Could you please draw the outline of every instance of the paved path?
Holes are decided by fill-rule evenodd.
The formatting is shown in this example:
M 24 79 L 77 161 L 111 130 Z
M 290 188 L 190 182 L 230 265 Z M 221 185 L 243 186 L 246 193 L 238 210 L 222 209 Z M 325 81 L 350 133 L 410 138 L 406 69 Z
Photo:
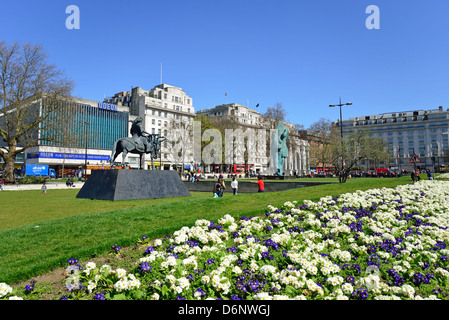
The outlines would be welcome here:
M 41 190 L 42 184 L 18 184 L 14 185 L 4 185 L 3 188 L 4 191 L 10 191 L 31 190 Z M 60 182 L 48 181 L 46 182 L 47 188 L 47 190 L 54 189 L 70 189 L 70 188 L 66 186 L 65 182 Z M 84 182 L 75 181 L 73 187 L 71 187 L 73 189 L 79 189 L 83 186 Z

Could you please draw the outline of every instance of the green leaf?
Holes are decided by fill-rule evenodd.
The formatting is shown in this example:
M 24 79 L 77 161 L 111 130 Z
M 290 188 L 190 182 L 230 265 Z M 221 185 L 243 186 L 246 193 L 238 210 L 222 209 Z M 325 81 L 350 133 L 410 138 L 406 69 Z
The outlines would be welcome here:
M 285 289 L 285 293 L 288 295 L 295 295 L 297 291 L 296 290 L 294 287 L 290 286 L 286 286 Z
M 165 285 L 162 287 L 162 295 L 165 296 L 166 296 L 169 291 L 168 287 Z

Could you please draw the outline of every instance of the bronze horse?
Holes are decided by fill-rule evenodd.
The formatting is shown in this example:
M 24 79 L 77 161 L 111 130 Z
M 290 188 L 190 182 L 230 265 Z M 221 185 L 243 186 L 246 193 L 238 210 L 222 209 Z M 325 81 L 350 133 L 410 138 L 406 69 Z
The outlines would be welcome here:
M 160 150 L 161 142 L 169 140 L 164 137 L 160 137 L 159 134 L 152 134 L 148 135 L 145 135 L 138 137 L 141 143 L 137 143 L 132 137 L 126 137 L 116 140 L 113 146 L 112 152 L 110 160 L 111 166 L 120 153 L 122 153 L 122 165 L 126 164 L 125 163 L 125 159 L 128 153 L 139 154 L 140 161 L 139 162 L 139 168 L 142 169 L 142 160 L 144 154 L 151 154 L 152 164 L 151 166 L 154 170 L 153 163 L 153 159 L 157 159 L 158 154 Z

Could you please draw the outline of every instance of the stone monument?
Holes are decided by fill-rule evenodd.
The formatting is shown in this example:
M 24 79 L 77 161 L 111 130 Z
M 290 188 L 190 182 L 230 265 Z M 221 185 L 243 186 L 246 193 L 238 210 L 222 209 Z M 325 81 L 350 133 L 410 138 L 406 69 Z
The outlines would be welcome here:
M 112 169 L 110 170 L 93 170 L 91 175 L 80 190 L 76 197 L 81 198 L 104 200 L 113 200 L 111 201 L 124 200 L 151 199 L 160 198 L 190 196 L 189 192 L 176 171 L 170 170 L 144 170 Z
M 117 156 L 122 152 L 122 166 L 128 153 L 140 154 L 140 163 L 139 170 L 124 169 L 94 170 L 79 192 L 76 197 L 81 198 L 105 200 L 124 200 L 147 199 L 173 197 L 190 196 L 189 192 L 176 171 L 168 170 L 154 170 L 154 166 L 150 165 L 152 170 L 142 170 L 142 160 L 144 154 L 151 154 L 151 164 L 156 159 L 160 149 L 162 141 L 167 141 L 167 139 L 157 134 L 152 135 L 145 132 L 142 125 L 142 118 L 138 117 L 133 122 L 131 129 L 131 133 L 132 137 L 127 137 L 119 139 L 114 143 L 110 161 L 112 166 Z
M 279 121 L 277 129 L 278 131 L 278 143 L 277 148 L 278 146 L 277 152 L 278 156 L 277 167 L 276 171 L 274 174 L 278 176 L 280 176 L 284 175 L 283 169 L 285 160 L 288 156 L 288 152 L 287 141 L 289 137 L 289 133 L 288 128 L 283 125 L 281 121 Z

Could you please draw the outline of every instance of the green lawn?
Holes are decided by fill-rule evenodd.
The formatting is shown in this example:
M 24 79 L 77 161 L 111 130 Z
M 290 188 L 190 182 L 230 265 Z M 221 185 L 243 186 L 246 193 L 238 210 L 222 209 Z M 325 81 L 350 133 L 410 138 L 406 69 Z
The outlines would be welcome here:
M 0 192 L 1 209 L 0 214 L 0 282 L 5 282 L 10 284 L 29 279 L 58 267 L 65 266 L 68 258 L 88 259 L 109 254 L 111 245 L 117 244 L 123 247 L 132 245 L 144 234 L 150 238 L 161 237 L 185 226 L 192 226 L 197 219 L 206 219 L 215 221 L 227 214 L 237 217 L 263 214 L 268 204 L 278 206 L 287 201 L 317 200 L 321 197 L 329 195 L 335 196 L 344 193 L 373 188 L 394 187 L 399 184 L 411 183 L 409 177 L 400 178 L 362 178 L 349 180 L 344 184 L 330 184 L 290 190 L 280 192 L 231 195 L 226 193 L 223 198 L 213 199 L 211 193 L 192 193 L 191 197 L 125 201 L 110 201 L 79 199 L 75 197 L 79 190 L 48 190 L 46 196 L 37 191 L 6 191 Z M 314 181 L 309 178 L 304 181 Z

